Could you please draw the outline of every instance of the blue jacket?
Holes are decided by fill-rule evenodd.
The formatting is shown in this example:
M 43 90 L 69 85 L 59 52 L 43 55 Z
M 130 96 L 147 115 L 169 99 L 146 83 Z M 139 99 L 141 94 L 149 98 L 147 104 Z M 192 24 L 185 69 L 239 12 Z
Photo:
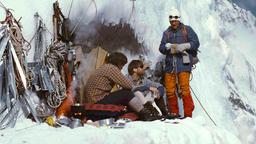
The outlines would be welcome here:
M 166 31 L 164 31 L 159 49 L 159 50 L 162 54 L 166 55 L 165 64 L 166 64 L 165 68 L 165 72 L 169 73 L 174 72 L 176 71 L 176 70 L 173 66 L 174 55 L 170 53 L 170 50 L 167 50 L 165 46 L 166 43 L 177 44 L 179 44 L 189 42 L 191 46 L 190 50 L 188 51 L 190 60 L 190 64 L 183 64 L 182 54 L 175 54 L 177 61 L 177 73 L 185 71 L 187 71 L 191 72 L 192 68 L 192 55 L 190 54 L 197 52 L 200 44 L 199 41 L 197 34 L 194 31 L 191 27 L 180 23 L 180 25 L 176 31 L 173 31 L 170 26 Z M 183 33 L 182 30 L 185 25 L 187 32 L 187 37 L 186 39 Z M 187 42 L 186 40 L 187 38 Z
M 159 91 L 160 96 L 163 96 L 165 91 L 164 92 L 164 88 L 162 84 L 155 82 L 147 78 L 143 77 L 142 77 L 138 80 L 133 80 L 132 76 L 128 75 L 127 74 L 127 78 L 132 82 L 132 91 L 134 92 L 138 91 L 142 92 L 146 95 L 150 90 L 148 89 L 151 87 L 156 87 Z

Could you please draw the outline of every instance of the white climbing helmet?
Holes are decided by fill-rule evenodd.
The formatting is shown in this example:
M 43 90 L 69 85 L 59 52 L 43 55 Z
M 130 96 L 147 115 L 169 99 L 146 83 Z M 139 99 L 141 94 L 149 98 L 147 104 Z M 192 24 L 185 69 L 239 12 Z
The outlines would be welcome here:
M 180 16 L 181 18 L 180 13 L 176 8 L 172 7 L 169 13 L 169 21 L 173 21 L 176 20 L 180 21 Z

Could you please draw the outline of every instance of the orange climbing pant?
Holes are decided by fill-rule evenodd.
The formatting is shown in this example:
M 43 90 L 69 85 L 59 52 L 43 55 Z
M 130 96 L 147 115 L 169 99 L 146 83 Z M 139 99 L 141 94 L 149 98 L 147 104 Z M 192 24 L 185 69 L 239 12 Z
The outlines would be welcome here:
M 189 82 L 190 76 L 190 72 L 181 72 L 179 73 L 178 74 L 178 82 L 180 87 L 182 100 L 183 102 L 184 116 L 187 117 L 192 117 L 192 113 L 194 109 L 194 103 L 190 93 L 190 87 Z M 179 113 L 178 100 L 175 92 L 176 90 L 176 74 L 174 73 L 166 73 L 165 75 L 165 79 L 166 93 L 168 100 L 169 108 L 171 112 L 178 115 Z

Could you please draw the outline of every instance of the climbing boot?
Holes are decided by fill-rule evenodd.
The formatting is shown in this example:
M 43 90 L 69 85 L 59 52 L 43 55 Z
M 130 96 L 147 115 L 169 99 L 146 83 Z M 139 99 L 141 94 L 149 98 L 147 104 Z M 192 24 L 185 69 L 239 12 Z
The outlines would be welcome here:
M 174 113 L 170 113 L 168 109 L 165 104 L 163 97 L 162 97 L 159 99 L 155 100 L 155 101 L 157 105 L 161 111 L 162 112 L 162 116 L 166 119 L 172 119 L 179 118 L 179 115 L 178 115 Z
M 144 107 L 146 107 L 150 110 L 153 115 L 159 119 L 163 118 L 162 117 L 158 110 L 153 106 L 151 102 L 146 102 L 148 103 L 144 104 Z
M 157 120 L 162 118 L 159 113 L 152 105 L 150 102 L 146 102 L 148 103 L 144 104 L 144 107 L 138 114 L 141 120 L 146 121 L 152 121 Z

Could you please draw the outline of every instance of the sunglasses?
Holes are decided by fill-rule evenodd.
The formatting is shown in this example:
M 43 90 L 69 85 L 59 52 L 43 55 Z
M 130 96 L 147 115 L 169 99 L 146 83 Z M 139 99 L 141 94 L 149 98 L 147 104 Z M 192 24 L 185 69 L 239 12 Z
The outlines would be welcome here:
M 177 16 L 174 16 L 170 15 L 169 18 L 172 19 L 172 18 L 177 19 L 181 17 Z

